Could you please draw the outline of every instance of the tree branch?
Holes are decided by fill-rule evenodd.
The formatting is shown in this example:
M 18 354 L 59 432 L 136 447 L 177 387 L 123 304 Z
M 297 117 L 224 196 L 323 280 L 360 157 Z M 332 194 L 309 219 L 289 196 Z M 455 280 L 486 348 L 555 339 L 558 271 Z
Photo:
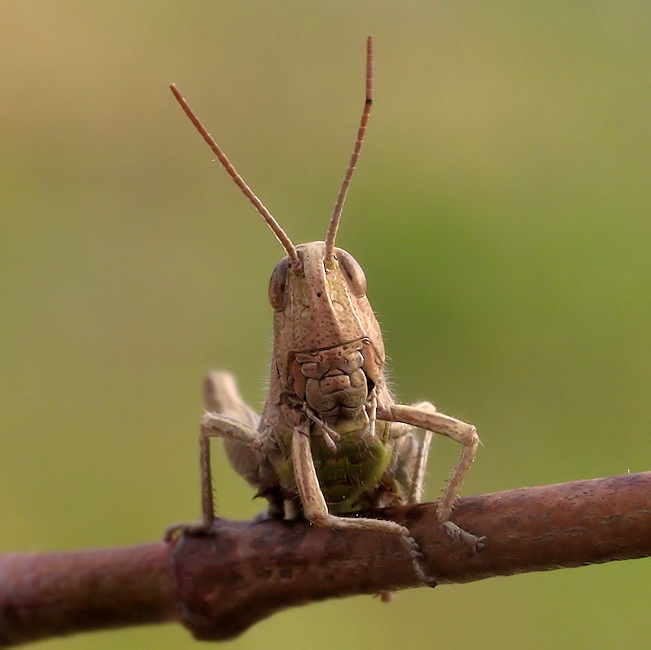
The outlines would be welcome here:
M 237 522 L 219 519 L 209 536 L 181 538 L 169 544 L 160 542 L 142 546 L 61 553 L 0 555 L 0 648 L 53 636 L 120 626 L 180 621 L 199 639 L 227 639 L 237 636 L 256 622 L 284 608 L 344 595 L 377 593 L 418 586 L 411 563 L 399 540 L 375 532 L 339 531 L 315 528 L 304 522 Z M 651 472 L 508 491 L 460 499 L 453 518 L 465 529 L 487 537 L 485 550 L 477 552 L 449 537 L 436 520 L 436 503 L 376 511 L 372 516 L 390 518 L 408 527 L 424 552 L 426 570 L 442 584 L 468 582 L 496 576 L 651 556 Z

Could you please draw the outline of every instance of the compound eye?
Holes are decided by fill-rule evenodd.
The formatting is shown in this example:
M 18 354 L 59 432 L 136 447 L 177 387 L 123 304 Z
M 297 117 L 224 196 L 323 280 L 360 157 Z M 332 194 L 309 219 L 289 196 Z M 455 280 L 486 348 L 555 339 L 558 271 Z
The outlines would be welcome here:
M 288 257 L 285 257 L 277 264 L 270 279 L 268 294 L 270 303 L 274 310 L 281 311 L 285 308 L 286 302 L 286 295 L 287 283 L 290 261 Z
M 335 256 L 347 279 L 350 287 L 355 297 L 360 298 L 366 295 L 367 283 L 365 275 L 363 270 L 357 261 L 348 253 L 344 249 L 335 248 Z

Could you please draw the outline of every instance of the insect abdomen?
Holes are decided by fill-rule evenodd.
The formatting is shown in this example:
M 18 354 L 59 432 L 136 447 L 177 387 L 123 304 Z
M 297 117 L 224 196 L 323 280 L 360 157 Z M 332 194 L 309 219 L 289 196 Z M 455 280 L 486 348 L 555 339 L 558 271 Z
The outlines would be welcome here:
M 350 513 L 363 507 L 362 496 L 365 492 L 379 483 L 391 460 L 391 455 L 381 438 L 377 436 L 370 440 L 365 438 L 360 440 L 354 432 L 345 436 L 337 443 L 337 450 L 333 452 L 318 434 L 311 437 L 312 451 L 319 483 L 330 511 L 334 514 Z

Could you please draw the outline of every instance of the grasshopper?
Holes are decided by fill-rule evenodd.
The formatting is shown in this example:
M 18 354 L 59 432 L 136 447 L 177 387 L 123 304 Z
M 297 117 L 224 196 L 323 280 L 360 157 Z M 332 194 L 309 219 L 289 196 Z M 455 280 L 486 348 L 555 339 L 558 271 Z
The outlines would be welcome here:
M 274 311 L 273 346 L 268 393 L 261 417 L 244 403 L 230 374 L 222 372 L 209 374 L 203 390 L 207 410 L 200 423 L 200 456 L 203 518 L 198 523 L 169 527 L 168 540 L 178 529 L 194 534 L 208 531 L 215 520 L 210 463 L 210 438 L 222 437 L 230 463 L 269 503 L 268 516 L 290 519 L 302 516 L 315 525 L 343 530 L 372 530 L 399 537 L 406 547 L 418 578 L 425 584 L 436 584 L 423 570 L 419 548 L 408 529 L 392 521 L 349 516 L 357 512 L 402 503 L 418 503 L 421 498 L 429 447 L 434 432 L 462 444 L 462 454 L 446 485 L 438 505 L 437 518 L 452 537 L 479 547 L 480 539 L 449 520 L 453 504 L 464 475 L 474 459 L 480 441 L 474 426 L 438 412 L 429 401 L 410 406 L 395 404 L 384 377 L 385 353 L 381 330 L 366 295 L 367 284 L 363 269 L 349 253 L 334 245 L 345 199 L 360 153 L 373 100 L 373 41 L 367 38 L 366 95 L 354 150 L 330 220 L 325 240 L 295 246 L 279 224 L 245 182 L 173 84 L 170 89 L 191 121 L 216 155 L 222 166 L 258 210 L 287 253 L 274 269 L 269 283 L 269 300 Z

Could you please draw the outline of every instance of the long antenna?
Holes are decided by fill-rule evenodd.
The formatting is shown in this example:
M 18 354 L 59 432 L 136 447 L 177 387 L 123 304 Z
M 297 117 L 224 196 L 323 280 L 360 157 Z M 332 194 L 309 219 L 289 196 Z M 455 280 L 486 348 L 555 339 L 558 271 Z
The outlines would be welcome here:
M 365 102 L 354 148 L 342 185 L 340 189 L 330 222 L 325 242 L 325 261 L 327 265 L 331 265 L 333 261 L 335 240 L 348 189 L 360 154 L 373 100 L 373 77 L 374 71 L 373 38 L 369 35 L 367 42 L 366 87 Z
M 295 247 L 283 229 L 238 173 L 225 154 L 214 139 L 209 133 L 178 90 L 175 85 L 171 84 L 170 89 L 188 117 L 217 157 L 219 161 L 229 175 L 252 203 L 272 230 L 287 253 L 293 265 L 299 268 L 300 262 Z

